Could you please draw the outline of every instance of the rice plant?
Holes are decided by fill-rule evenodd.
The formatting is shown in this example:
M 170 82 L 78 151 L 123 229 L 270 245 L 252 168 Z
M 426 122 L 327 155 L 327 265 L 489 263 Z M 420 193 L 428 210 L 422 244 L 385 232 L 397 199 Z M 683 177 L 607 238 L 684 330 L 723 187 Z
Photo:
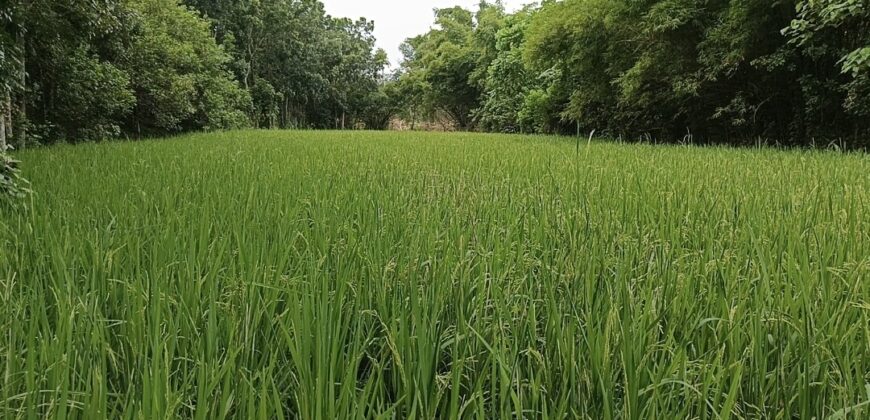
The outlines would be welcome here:
M 437 418 L 735 419 L 864 418 L 870 415 L 870 163 L 866 154 L 592 143 L 579 155 L 572 139 L 468 134 L 240 131 L 155 141 L 53 147 L 16 153 L 33 190 L 27 206 L 0 212 L 0 418 L 8 419 Z

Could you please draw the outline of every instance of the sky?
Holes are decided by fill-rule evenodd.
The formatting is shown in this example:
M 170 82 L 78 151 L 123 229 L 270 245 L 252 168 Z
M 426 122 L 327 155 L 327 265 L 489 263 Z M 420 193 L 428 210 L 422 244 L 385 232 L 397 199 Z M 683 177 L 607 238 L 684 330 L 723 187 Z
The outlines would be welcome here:
M 393 66 L 397 65 L 401 57 L 399 46 L 406 39 L 427 32 L 434 22 L 434 16 L 433 9 L 459 5 L 471 10 L 475 10 L 480 0 L 320 0 L 325 4 L 326 12 L 335 17 L 345 17 L 354 19 L 364 17 L 375 22 L 375 35 L 378 42 L 378 46 L 386 51 Z M 533 0 L 504 0 L 503 2 L 509 11 L 517 10 L 524 4 Z

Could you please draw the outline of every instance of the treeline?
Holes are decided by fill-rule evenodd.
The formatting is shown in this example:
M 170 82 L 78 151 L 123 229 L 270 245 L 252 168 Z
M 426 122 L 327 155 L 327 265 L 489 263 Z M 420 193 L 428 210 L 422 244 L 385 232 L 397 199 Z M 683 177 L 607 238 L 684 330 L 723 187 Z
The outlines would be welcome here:
M 860 142 L 866 146 L 870 136 L 870 3 L 866 0 L 771 1 L 767 0 L 568 0 L 547 2 L 508 14 L 499 2 L 482 2 L 476 12 L 453 7 L 436 11 L 437 25 L 428 33 L 408 40 L 403 47 L 404 61 L 392 90 L 401 101 L 400 111 L 405 120 L 439 115 L 451 119 L 458 128 L 505 132 L 550 133 L 597 132 L 627 140 L 755 142 L 759 139 L 791 145 L 825 144 L 833 140 Z
M 755 142 L 759 139 L 791 145 L 824 145 L 834 141 L 866 146 L 870 138 L 870 3 L 866 0 L 550 0 L 508 14 L 500 2 L 482 1 L 474 12 L 457 7 L 436 10 L 436 24 L 430 32 L 410 39 L 403 45 L 404 62 L 395 74 L 385 77 L 386 53 L 376 49 L 372 21 L 330 18 L 317 0 L 7 0 L 0 10 L 0 142 L 17 145 L 121 137 L 136 138 L 188 131 L 243 127 L 282 128 L 385 128 L 394 116 L 407 122 L 447 120 L 458 129 L 503 132 L 575 134 L 592 132 L 626 140 Z
M 340 128 L 354 125 L 381 128 L 387 124 L 380 85 L 387 55 L 375 49 L 372 22 L 333 18 L 327 15 L 320 1 L 308 0 L 7 0 L 0 10 L 0 140 L 20 147 L 27 144 L 121 137 L 142 137 L 194 130 L 245 127 L 269 127 Z

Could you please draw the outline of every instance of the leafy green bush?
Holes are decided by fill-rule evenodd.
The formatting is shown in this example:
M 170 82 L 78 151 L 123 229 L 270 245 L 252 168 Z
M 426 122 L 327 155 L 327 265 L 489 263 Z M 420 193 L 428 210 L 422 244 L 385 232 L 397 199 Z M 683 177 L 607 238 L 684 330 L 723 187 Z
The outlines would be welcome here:
M 132 86 L 137 99 L 132 130 L 158 133 L 200 129 L 238 128 L 250 125 L 245 113 L 250 107 L 250 97 L 226 69 L 231 58 L 214 39 L 207 21 L 174 0 L 127 0 L 126 4 L 134 15 L 135 26 L 131 44 L 124 52 L 122 65 L 132 77 Z
M 29 183 L 22 177 L 18 166 L 19 162 L 3 151 L 0 151 L 0 204 L 7 205 L 17 206 L 17 202 L 22 199 L 30 192 L 29 188 Z

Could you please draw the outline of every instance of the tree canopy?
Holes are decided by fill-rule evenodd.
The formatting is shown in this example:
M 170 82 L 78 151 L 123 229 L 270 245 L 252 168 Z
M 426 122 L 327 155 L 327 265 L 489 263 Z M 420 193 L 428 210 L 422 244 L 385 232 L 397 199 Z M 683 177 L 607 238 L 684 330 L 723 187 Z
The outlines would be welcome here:
M 403 64 L 392 74 L 385 74 L 387 55 L 375 47 L 374 22 L 330 17 L 321 2 L 313 0 L 9 0 L 0 11 L 0 143 L 21 146 L 31 143 L 161 135 L 188 131 L 244 127 L 273 128 L 385 128 L 392 118 L 403 119 L 414 129 L 418 120 L 448 119 L 456 129 L 505 132 L 552 133 L 598 132 L 616 138 L 743 143 L 764 140 L 792 146 L 842 140 L 866 147 L 870 131 L 870 8 L 866 0 L 547 0 L 511 13 L 498 1 L 481 1 L 475 10 L 452 7 L 435 10 L 433 29 L 402 44 Z
M 0 109 L 3 115 L 2 140 L 20 146 L 32 143 L 162 135 L 186 131 L 247 127 L 281 127 L 336 128 L 360 125 L 381 129 L 386 123 L 384 117 L 371 118 L 370 114 L 380 111 L 378 104 L 386 53 L 375 48 L 373 22 L 329 17 L 320 2 L 308 0 L 101 0 L 85 2 L 70 0 L 12 0 L 0 10 L 0 62 Z
M 408 41 L 414 52 L 406 57 L 398 84 L 419 86 L 418 106 L 453 117 L 457 127 L 506 132 L 572 133 L 577 129 L 632 139 L 714 141 L 738 143 L 764 139 L 782 144 L 807 145 L 816 140 L 848 139 L 866 144 L 870 131 L 870 84 L 870 7 L 864 0 L 823 0 L 817 1 L 713 0 L 568 0 L 546 1 L 508 15 L 499 2 L 481 2 L 476 13 L 456 8 L 436 10 L 437 25 L 428 33 Z

